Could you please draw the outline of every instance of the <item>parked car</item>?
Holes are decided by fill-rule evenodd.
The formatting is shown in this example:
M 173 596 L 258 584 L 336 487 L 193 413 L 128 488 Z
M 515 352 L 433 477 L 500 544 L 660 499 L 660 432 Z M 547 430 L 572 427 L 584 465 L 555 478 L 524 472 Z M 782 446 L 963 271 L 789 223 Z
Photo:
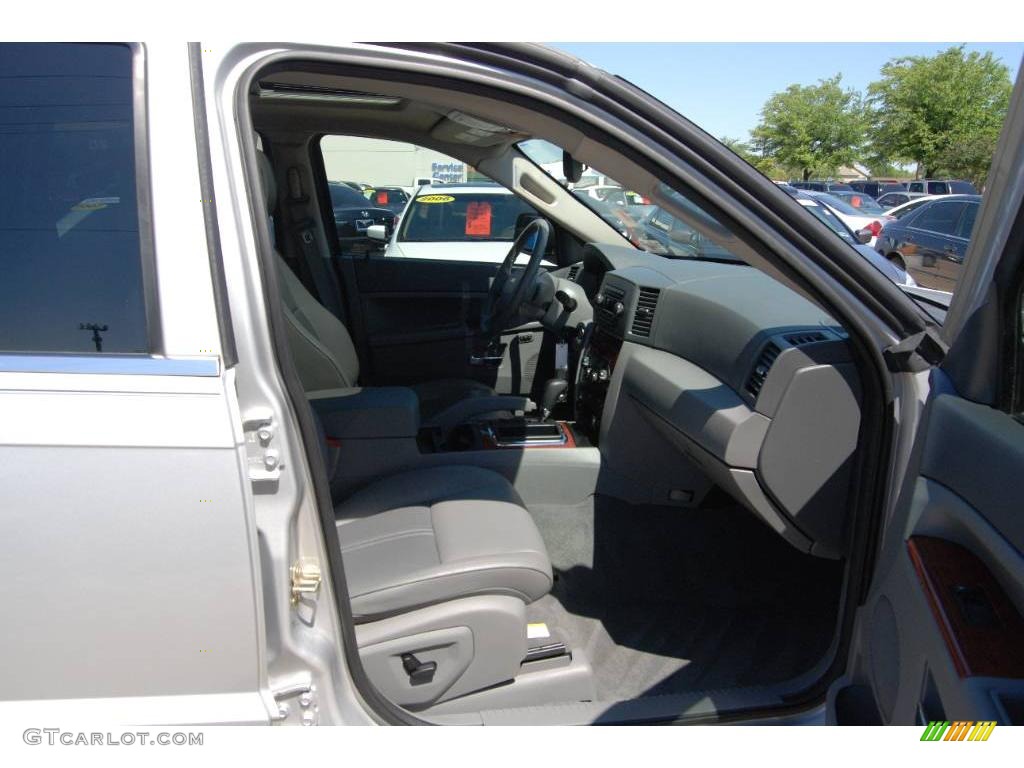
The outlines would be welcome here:
M 841 191 L 854 191 L 852 186 L 846 183 L 823 180 L 809 180 L 807 181 L 789 181 L 789 185 L 795 188 L 810 191 L 824 192 Z
M 397 214 L 388 208 L 372 205 L 363 194 L 357 192 L 345 183 L 329 182 L 328 184 L 338 241 L 344 247 L 363 251 L 372 247 L 372 243 L 367 233 L 370 226 L 377 225 L 383 226 L 390 233 L 394 228 Z
M 388 258 L 403 258 L 501 263 L 508 253 L 510 245 L 526 223 L 538 216 L 537 211 L 505 187 L 493 183 L 476 182 L 461 185 L 453 184 L 421 186 L 403 211 L 398 227 L 391 230 L 379 225 L 369 229 L 369 237 L 387 244 L 384 256 Z M 527 263 L 530 255 L 522 254 L 516 263 Z
M 898 725 L 1020 721 L 1024 471 L 1021 309 L 1024 111 L 1010 109 L 967 258 L 974 259 L 942 322 L 754 169 L 654 97 L 569 55 L 533 44 L 287 42 L 0 45 L 0 462 L 0 717 L 29 726 L 16 748 L 39 751 L 40 730 L 85 744 L 77 723 L 132 726 L 133 743 L 180 724 L 322 725 L 727 723 Z M 395 243 L 405 258 L 353 258 L 337 247 L 320 142 L 327 132 L 437 146 L 503 185 L 436 185 L 411 201 Z M 731 256 L 675 259 L 630 245 L 589 205 L 525 154 L 528 141 L 549 141 L 569 163 L 612 169 L 625 187 L 644 190 Z M 500 262 L 477 259 L 489 236 L 505 253 Z M 1017 80 L 1010 104 L 1024 104 L 1024 79 Z M 274 236 L 301 222 L 306 238 Z
M 400 214 L 409 202 L 411 196 L 403 187 L 383 186 L 379 186 L 364 190 L 363 193 L 370 203 L 378 207 L 383 207 Z
M 974 185 L 967 181 L 961 180 L 921 179 L 907 182 L 906 189 L 910 192 L 915 192 L 933 195 L 964 194 L 977 194 L 978 192 Z
M 902 183 L 867 180 L 856 180 L 849 182 L 849 186 L 855 191 L 867 194 L 876 199 L 887 193 L 894 192 L 905 192 L 905 188 Z
M 898 219 L 905 216 L 931 200 L 939 198 L 940 196 L 917 193 L 907 193 L 911 197 L 907 201 L 886 210 L 886 214 L 891 217 Z
M 833 210 L 811 195 L 803 191 L 787 189 L 797 202 L 825 224 L 845 242 L 853 247 L 893 282 L 902 286 L 914 287 L 918 284 L 911 275 L 891 261 L 882 257 L 870 246 L 862 242 L 856 233 L 845 224 Z
M 885 211 L 873 197 L 865 193 L 861 192 L 834 191 L 829 194 L 845 202 L 857 210 L 867 215 L 884 215 Z
M 851 229 L 856 233 L 866 229 L 870 236 L 866 243 L 873 248 L 878 235 L 885 223 L 890 220 L 889 215 L 884 213 L 866 214 L 843 200 L 833 195 L 826 193 L 809 191 L 808 193 L 828 207 Z
M 944 195 L 924 203 L 906 215 L 885 225 L 875 246 L 879 253 L 914 276 L 922 287 L 952 292 L 958 282 L 981 202 L 979 195 Z
M 650 242 L 657 244 L 657 251 L 674 257 L 735 259 L 735 257 L 729 250 L 703 235 L 691 226 L 660 207 L 655 207 L 649 215 L 642 223 L 642 232 L 639 243 L 650 249 Z
M 888 192 L 877 198 L 877 203 L 887 212 L 912 200 L 923 197 L 927 197 L 926 193 L 914 192 L 909 192 L 905 190 L 899 191 Z

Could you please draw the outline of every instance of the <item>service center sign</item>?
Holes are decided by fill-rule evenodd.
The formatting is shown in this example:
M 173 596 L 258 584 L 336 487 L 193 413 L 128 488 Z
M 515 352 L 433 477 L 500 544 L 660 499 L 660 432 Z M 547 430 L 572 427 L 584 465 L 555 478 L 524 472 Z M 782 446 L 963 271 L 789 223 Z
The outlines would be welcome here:
M 432 179 L 445 182 L 452 183 L 461 182 L 465 180 L 465 164 L 461 163 L 453 162 L 444 163 L 440 162 L 433 162 L 431 168 L 431 173 Z

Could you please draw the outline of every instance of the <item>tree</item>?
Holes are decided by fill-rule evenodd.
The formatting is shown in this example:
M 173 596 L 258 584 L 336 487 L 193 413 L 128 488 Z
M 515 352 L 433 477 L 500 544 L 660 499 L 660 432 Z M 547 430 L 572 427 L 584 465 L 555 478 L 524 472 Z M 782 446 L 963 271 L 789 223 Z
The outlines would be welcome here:
M 840 84 L 841 74 L 812 86 L 791 85 L 784 91 L 773 94 L 762 108 L 760 124 L 751 133 L 752 139 L 762 147 L 764 156 L 784 167 L 796 169 L 805 181 L 813 174 L 832 174 L 841 166 L 854 162 L 864 141 L 867 124 L 861 96 L 855 90 L 844 90 Z
M 952 176 L 970 179 L 979 185 L 984 183 L 1006 113 L 1012 86 L 1009 72 L 991 53 L 965 52 L 963 46 L 954 46 L 931 57 L 904 57 L 891 60 L 882 67 L 880 80 L 868 86 L 868 103 L 871 109 L 871 139 L 874 152 L 891 160 L 918 163 L 925 177 Z
M 725 146 L 760 172 L 770 178 L 780 179 L 788 177 L 789 173 L 778 165 L 774 159 L 764 155 L 759 146 L 726 136 L 722 136 L 719 141 Z

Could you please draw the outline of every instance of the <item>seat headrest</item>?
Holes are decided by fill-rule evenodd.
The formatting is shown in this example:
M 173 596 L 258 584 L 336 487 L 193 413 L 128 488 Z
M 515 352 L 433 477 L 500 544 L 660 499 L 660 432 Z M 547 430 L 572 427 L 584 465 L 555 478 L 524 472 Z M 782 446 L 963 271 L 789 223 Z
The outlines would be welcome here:
M 257 150 L 257 157 L 261 182 L 263 189 L 268 213 L 273 213 L 277 204 L 277 187 L 272 165 L 264 152 Z

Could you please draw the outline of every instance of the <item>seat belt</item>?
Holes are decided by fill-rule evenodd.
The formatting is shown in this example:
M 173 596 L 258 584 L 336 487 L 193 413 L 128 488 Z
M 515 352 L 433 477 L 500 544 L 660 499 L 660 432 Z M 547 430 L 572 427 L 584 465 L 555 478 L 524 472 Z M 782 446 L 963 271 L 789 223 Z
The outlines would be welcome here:
M 302 254 L 303 271 L 307 270 L 320 303 L 344 323 L 345 317 L 336 278 L 333 274 L 329 255 L 325 256 L 317 244 L 314 219 L 304 216 L 295 216 L 296 213 L 305 214 L 310 198 L 304 193 L 299 169 L 293 166 L 287 170 L 288 192 L 288 202 L 292 207 L 290 229 Z

